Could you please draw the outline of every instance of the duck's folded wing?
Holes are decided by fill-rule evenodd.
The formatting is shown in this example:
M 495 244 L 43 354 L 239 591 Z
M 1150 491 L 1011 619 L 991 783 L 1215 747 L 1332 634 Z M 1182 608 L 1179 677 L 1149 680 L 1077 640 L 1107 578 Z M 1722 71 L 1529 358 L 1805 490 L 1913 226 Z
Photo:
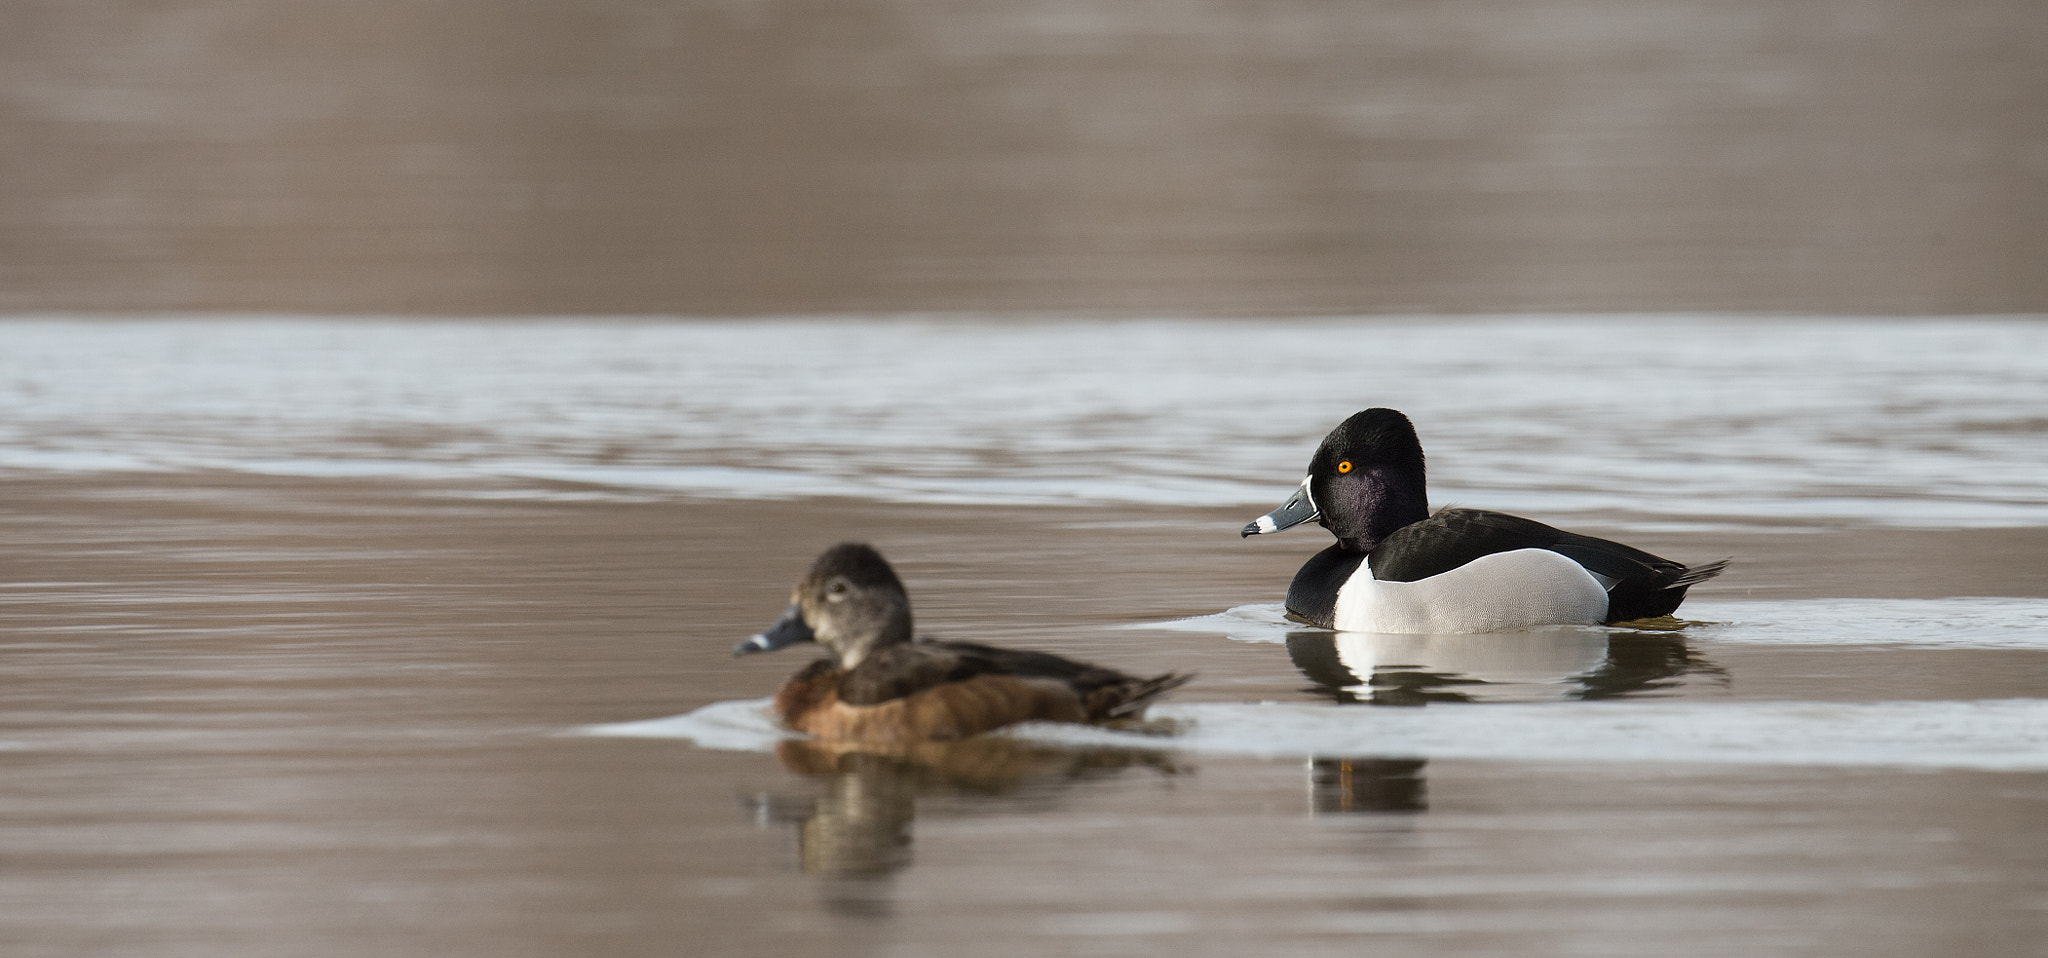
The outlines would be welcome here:
M 855 705 L 873 705 L 918 693 L 946 683 L 961 682 L 984 675 L 1001 675 L 1027 679 L 1052 679 L 1070 687 L 1085 700 L 1094 690 L 1125 685 L 1134 680 L 1121 672 L 1043 652 L 1008 649 L 966 642 L 924 640 L 880 649 L 838 681 L 839 700 Z
M 1091 699 L 1098 690 L 1124 687 L 1133 682 L 1133 677 L 1118 671 L 1044 652 L 1008 649 L 966 642 L 928 642 L 923 644 L 947 650 L 957 658 L 955 677 L 964 678 L 986 674 L 1000 674 L 1032 679 L 1048 679 L 1063 683 L 1084 701 Z
M 1548 548 L 1572 559 L 1593 573 L 1611 580 L 1654 584 L 1658 587 L 1669 587 L 1688 571 L 1684 565 L 1616 542 L 1572 533 L 1561 533 L 1559 541 Z
M 979 676 L 992 674 L 1055 679 L 1082 689 L 1121 678 L 1119 673 L 1047 653 L 1005 649 L 973 643 L 926 640 L 883 648 L 844 675 L 839 684 L 839 699 L 853 705 L 871 705 L 910 695 L 946 683 L 963 681 Z
M 1486 555 L 1529 548 L 1553 548 L 1566 533 L 1542 523 L 1505 514 L 1467 509 L 1444 509 L 1424 520 L 1399 528 L 1375 548 L 1368 559 L 1374 578 L 1380 581 L 1413 582 L 1456 569 Z
M 1685 573 L 1685 566 L 1616 542 L 1567 532 L 1537 521 L 1496 512 L 1468 509 L 1446 509 L 1394 532 L 1370 557 L 1374 577 L 1382 581 L 1415 581 L 1455 569 L 1483 556 L 1520 549 L 1537 548 L 1558 552 L 1609 581 L 1669 580 Z
M 840 700 L 850 705 L 871 706 L 921 692 L 949 681 L 957 681 L 986 670 L 977 668 L 957 652 L 938 643 L 917 642 L 890 646 L 877 650 L 839 679 L 838 694 Z
M 1048 653 L 1006 649 L 964 642 L 929 642 L 921 644 L 947 649 L 957 656 L 962 670 L 988 670 L 966 674 L 996 674 L 1029 680 L 1051 680 L 1069 688 L 1090 722 L 1122 718 L 1139 715 L 1151 701 L 1193 679 L 1188 673 L 1168 673 L 1145 678 Z

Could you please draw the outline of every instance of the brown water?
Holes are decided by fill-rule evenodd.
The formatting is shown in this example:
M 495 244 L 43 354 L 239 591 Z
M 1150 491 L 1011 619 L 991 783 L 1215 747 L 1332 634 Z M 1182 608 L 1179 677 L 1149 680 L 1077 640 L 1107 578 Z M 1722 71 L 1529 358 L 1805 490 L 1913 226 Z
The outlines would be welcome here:
M 855 501 L 485 501 L 429 484 L 194 476 L 14 479 L 0 499 L 0 617 L 8 682 L 0 792 L 0 949 L 11 955 L 1273 953 L 2041 955 L 2048 901 L 2048 772 L 1856 763 L 1455 760 L 1374 755 L 1260 758 L 1144 748 L 1077 750 L 1014 741 L 903 757 L 709 750 L 678 740 L 590 738 L 569 731 L 767 695 L 801 656 L 727 657 L 730 644 L 770 619 L 813 550 L 839 538 L 870 538 L 898 559 L 926 629 L 1079 654 L 1136 670 L 1197 669 L 1179 704 L 1329 701 L 1280 646 L 1123 626 L 1272 601 L 1310 542 L 1236 542 L 1237 510 L 889 505 Z M 1694 599 L 1711 606 L 1762 587 L 1782 601 L 1862 594 L 2048 596 L 2038 574 L 2048 543 L 2039 530 L 1842 531 L 1822 536 L 1727 532 L 1635 536 L 1638 545 L 1683 556 L 1734 553 L 1745 561 Z M 2045 648 L 1808 647 L 1683 638 L 1650 701 L 2010 699 L 2039 695 L 2048 666 Z M 1896 552 L 1975 557 L 1939 577 L 1897 563 Z M 1617 657 L 1645 639 L 1617 633 Z
M 2048 341 L 2041 321 L 1612 318 L 1579 310 L 1728 310 L 1930 315 L 2048 309 L 2048 5 L 2027 1 L 1562 0 L 1413 3 L 787 0 L 287 3 L 12 3 L 0 12 L 0 310 L 257 311 L 263 318 L 0 320 L 0 955 L 17 956 L 1267 954 L 2045 955 L 2048 938 Z M 1510 509 L 1689 560 L 1737 557 L 1674 631 L 1595 630 L 1401 646 L 1276 627 L 1272 607 L 1318 532 L 1240 543 L 1234 530 L 1285 495 L 1324 429 L 1362 405 L 1398 405 L 1422 423 L 1437 501 Z M 839 538 L 871 538 L 899 564 L 926 630 L 1201 676 L 1159 711 L 1178 734 L 1065 739 L 1041 732 L 901 755 L 839 754 L 777 739 L 752 706 L 804 657 L 726 655 L 775 614 L 810 555 Z M 1102 323 L 1113 316 L 1401 313 L 1412 319 Z M 568 316 L 556 322 L 309 321 L 303 312 Z M 820 316 L 768 323 L 598 322 L 601 313 Z M 1552 312 L 1544 321 L 1443 319 L 1470 310 Z M 876 322 L 888 310 L 982 316 Z
M 1306 0 L 1009 0 L 722 0 L 704 3 L 361 0 L 345 4 L 119 1 L 12 3 L 0 16 L 0 309 L 236 309 L 370 313 L 736 314 L 954 309 L 1251 315 L 1406 311 L 1738 309 L 1885 313 L 2009 312 L 2048 309 L 2048 8 L 2033 0 L 1454 0 L 1427 3 Z

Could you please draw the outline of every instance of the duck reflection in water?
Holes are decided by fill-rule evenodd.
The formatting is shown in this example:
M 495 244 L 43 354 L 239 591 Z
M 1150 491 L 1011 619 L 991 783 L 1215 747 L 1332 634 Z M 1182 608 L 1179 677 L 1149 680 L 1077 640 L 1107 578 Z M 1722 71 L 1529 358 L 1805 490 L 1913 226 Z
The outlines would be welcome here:
M 1569 628 L 1510 634 L 1408 635 L 1297 630 L 1287 635 L 1287 648 L 1294 665 L 1315 684 L 1304 690 L 1342 704 L 1421 705 L 1433 702 L 1519 702 L 1600 699 L 1655 691 L 1679 685 L 1683 676 L 1698 675 L 1725 683 L 1726 672 L 1691 649 L 1677 631 Z
M 1309 761 L 1310 812 L 1317 815 L 1376 812 L 1421 812 L 1427 809 L 1425 759 L 1376 757 L 1346 758 L 1315 757 Z
M 888 745 L 792 739 L 778 743 L 777 756 L 785 767 L 822 785 L 802 795 L 763 795 L 752 800 L 758 818 L 796 825 L 800 866 L 807 873 L 842 879 L 883 879 L 911 864 L 912 828 L 919 799 L 960 797 L 1015 809 L 1043 804 L 1074 783 L 1144 767 L 1168 776 L 1185 771 L 1165 752 L 1111 749 L 1066 749 L 1032 744 L 1001 736 L 981 736 L 959 741 L 930 741 Z M 844 886 L 829 894 L 834 905 L 849 912 L 873 912 L 882 906 L 872 889 Z
M 1307 691 L 1342 704 L 1418 706 L 1434 702 L 1491 702 L 1600 699 L 1654 691 L 1678 685 L 1684 675 L 1701 675 L 1725 683 L 1726 672 L 1691 649 L 1678 632 L 1625 629 L 1555 629 L 1516 634 L 1407 635 L 1299 630 L 1287 635 L 1287 648 L 1294 665 L 1314 683 Z M 1314 814 L 1426 811 L 1425 759 L 1390 757 L 1315 757 L 1308 763 L 1310 807 Z

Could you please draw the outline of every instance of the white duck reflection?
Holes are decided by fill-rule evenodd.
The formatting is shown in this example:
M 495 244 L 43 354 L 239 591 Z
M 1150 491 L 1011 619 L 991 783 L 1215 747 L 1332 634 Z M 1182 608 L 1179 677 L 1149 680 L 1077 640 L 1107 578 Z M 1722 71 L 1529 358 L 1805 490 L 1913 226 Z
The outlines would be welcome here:
M 1720 670 L 1691 651 L 1678 634 L 1606 629 L 1552 629 L 1513 634 L 1458 634 L 1424 635 L 1307 631 L 1290 632 L 1285 642 L 1294 665 L 1316 684 L 1312 691 L 1343 703 L 1410 705 L 1439 701 L 1476 702 L 1520 702 L 1608 697 L 1666 688 L 1688 673 L 1720 674 Z

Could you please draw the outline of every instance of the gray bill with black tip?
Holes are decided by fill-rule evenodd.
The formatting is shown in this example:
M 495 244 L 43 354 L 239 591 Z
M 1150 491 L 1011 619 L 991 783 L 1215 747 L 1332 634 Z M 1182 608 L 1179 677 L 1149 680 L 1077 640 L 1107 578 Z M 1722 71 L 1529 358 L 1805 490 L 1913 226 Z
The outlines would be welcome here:
M 774 651 L 794 644 L 815 641 L 815 635 L 803 618 L 800 606 L 793 602 L 781 617 L 769 628 L 736 645 L 733 651 L 734 657 L 753 653 Z
M 1290 497 L 1278 508 L 1260 517 L 1243 528 L 1241 537 L 1278 532 L 1308 521 L 1317 519 L 1320 513 L 1309 488 L 1310 479 L 1305 478 Z

